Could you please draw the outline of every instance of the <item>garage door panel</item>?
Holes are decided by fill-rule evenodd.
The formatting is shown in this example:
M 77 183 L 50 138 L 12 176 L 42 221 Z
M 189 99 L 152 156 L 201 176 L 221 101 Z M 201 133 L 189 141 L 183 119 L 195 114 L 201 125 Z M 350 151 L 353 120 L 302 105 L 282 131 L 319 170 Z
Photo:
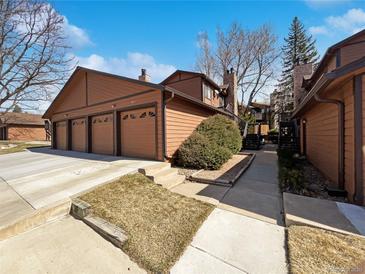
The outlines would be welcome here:
M 66 121 L 62 121 L 60 122 L 56 122 L 56 147 L 57 149 L 66 150 L 67 148 L 67 123 Z
M 80 119 L 76 119 L 71 121 L 72 137 L 72 150 L 84 152 L 86 151 L 86 120 L 87 119 L 84 118 Z
M 92 152 L 95 153 L 113 155 L 113 114 L 106 114 L 92 117 L 91 121 L 92 133 Z
M 156 112 L 154 107 L 148 107 L 150 108 L 145 108 L 122 112 L 120 121 L 121 123 L 121 145 L 122 155 L 130 157 L 135 157 L 155 159 L 156 157 Z

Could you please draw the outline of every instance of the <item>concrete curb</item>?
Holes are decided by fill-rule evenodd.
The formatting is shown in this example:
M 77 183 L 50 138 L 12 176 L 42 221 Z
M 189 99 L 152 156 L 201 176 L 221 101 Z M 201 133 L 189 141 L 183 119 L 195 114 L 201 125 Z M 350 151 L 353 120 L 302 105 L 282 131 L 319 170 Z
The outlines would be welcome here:
M 25 216 L 21 217 L 9 224 L 5 226 L 0 228 L 0 241 L 17 235 L 32 229 L 48 222 L 67 215 L 69 214 L 71 205 L 71 199 L 65 199 L 58 202 L 41 208 L 36 210 Z
M 249 167 L 252 163 L 256 155 L 255 153 L 239 153 L 239 155 L 247 155 L 251 156 L 250 160 L 247 163 L 242 169 L 240 169 L 233 179 L 229 180 L 219 179 L 214 179 L 216 180 L 202 178 L 196 177 L 196 175 L 205 170 L 203 169 L 199 170 L 191 175 L 188 179 L 192 181 L 216 185 L 230 187 L 234 185 L 238 179 Z
M 117 226 L 99 217 L 92 215 L 92 210 L 91 205 L 84 201 L 78 198 L 74 198 L 72 201 L 71 211 L 71 215 L 78 219 L 82 220 L 86 224 L 105 239 L 110 242 L 118 248 L 122 248 L 128 238 L 124 230 Z

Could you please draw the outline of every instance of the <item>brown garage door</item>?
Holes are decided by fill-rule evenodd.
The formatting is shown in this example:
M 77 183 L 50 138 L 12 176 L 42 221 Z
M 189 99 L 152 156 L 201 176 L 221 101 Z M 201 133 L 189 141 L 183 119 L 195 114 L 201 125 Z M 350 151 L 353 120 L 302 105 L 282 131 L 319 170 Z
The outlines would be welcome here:
M 72 120 L 71 124 L 72 132 L 72 150 L 84 152 L 86 151 L 86 122 L 84 118 L 80 118 L 82 119 L 78 119 Z
M 122 155 L 131 157 L 135 157 L 155 159 L 156 157 L 156 115 L 154 106 L 148 108 L 138 109 L 129 111 L 121 112 L 121 135 L 121 147 Z
M 56 148 L 59 149 L 66 150 L 67 148 L 67 140 L 66 133 L 67 135 L 66 129 L 67 123 L 66 121 L 56 122 Z
M 95 153 L 113 155 L 113 114 L 106 114 L 92 117 L 91 121 L 92 129 L 92 152 Z

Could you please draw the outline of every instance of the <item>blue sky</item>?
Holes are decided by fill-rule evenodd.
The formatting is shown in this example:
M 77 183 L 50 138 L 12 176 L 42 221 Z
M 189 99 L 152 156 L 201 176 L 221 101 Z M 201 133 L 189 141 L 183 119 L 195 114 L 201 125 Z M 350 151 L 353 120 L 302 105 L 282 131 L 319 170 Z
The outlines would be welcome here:
M 138 77 L 140 68 L 146 67 L 154 82 L 159 82 L 166 76 L 176 69 L 193 69 L 196 56 L 198 52 L 196 41 L 197 34 L 201 31 L 206 31 L 213 40 L 218 26 L 226 30 L 233 21 L 239 22 L 244 28 L 253 29 L 265 23 L 270 24 L 278 37 L 278 44 L 281 44 L 288 31 L 290 23 L 294 16 L 298 16 L 308 30 L 316 38 L 319 51 L 322 55 L 328 46 L 350 35 L 355 31 L 365 27 L 365 1 L 337 0 L 320 0 L 267 1 L 200 1 L 161 1 L 134 2 L 120 1 L 52 1 L 51 3 L 57 11 L 65 17 L 65 30 L 70 37 L 70 42 L 73 47 L 72 53 L 81 65 L 131 77 Z

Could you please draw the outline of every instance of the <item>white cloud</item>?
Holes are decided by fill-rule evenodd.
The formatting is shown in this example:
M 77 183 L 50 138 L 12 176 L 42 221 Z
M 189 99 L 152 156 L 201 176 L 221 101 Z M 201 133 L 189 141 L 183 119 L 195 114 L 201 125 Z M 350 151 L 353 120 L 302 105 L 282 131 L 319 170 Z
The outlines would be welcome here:
M 63 17 L 64 20 L 63 25 L 63 30 L 66 36 L 71 47 L 78 49 L 83 47 L 86 46 L 92 45 L 91 39 L 90 38 L 86 32 L 86 31 L 74 25 L 69 23 L 68 19 L 64 16 Z
M 105 58 L 102 56 L 95 54 L 93 54 L 87 57 L 82 57 L 76 56 L 75 58 L 78 63 L 78 65 L 89 68 L 102 71 L 120 75 L 133 78 L 137 78 L 141 71 L 141 68 L 145 68 L 147 70 L 147 74 L 151 76 L 153 82 L 157 83 L 161 81 L 177 69 L 172 65 L 157 63 L 155 59 L 150 55 L 143 53 L 135 52 L 131 52 L 127 54 L 126 58 L 115 57 L 109 58 Z
M 311 35 L 327 34 L 328 34 L 328 30 L 326 26 L 313 26 L 309 28 L 309 33 L 313 34 Z
M 67 41 L 67 45 L 75 49 L 79 49 L 85 46 L 93 45 L 86 31 L 81 28 L 70 23 L 66 16 L 60 15 L 63 19 L 63 23 L 60 27 Z M 47 23 L 46 18 L 49 18 L 49 12 L 53 14 L 57 13 L 50 4 L 44 4 L 36 15 L 34 19 L 34 32 L 40 31 L 45 28 Z M 17 33 L 24 34 L 28 32 L 30 18 L 28 13 L 21 13 L 13 16 L 11 19 L 17 22 L 16 27 Z
M 334 28 L 350 33 L 355 33 L 357 29 L 358 30 L 364 28 L 365 28 L 365 13 L 362 9 L 358 8 L 359 9 L 351 9 L 347 11 L 344 15 L 340 16 L 331 16 L 326 18 L 326 23 Z
M 330 16 L 325 19 L 324 25 L 317 26 L 313 26 L 309 28 L 309 32 L 314 35 L 330 35 L 335 36 L 339 34 L 344 34 L 348 35 L 353 34 L 365 28 L 365 11 L 360 8 L 356 9 L 351 9 L 341 16 Z

